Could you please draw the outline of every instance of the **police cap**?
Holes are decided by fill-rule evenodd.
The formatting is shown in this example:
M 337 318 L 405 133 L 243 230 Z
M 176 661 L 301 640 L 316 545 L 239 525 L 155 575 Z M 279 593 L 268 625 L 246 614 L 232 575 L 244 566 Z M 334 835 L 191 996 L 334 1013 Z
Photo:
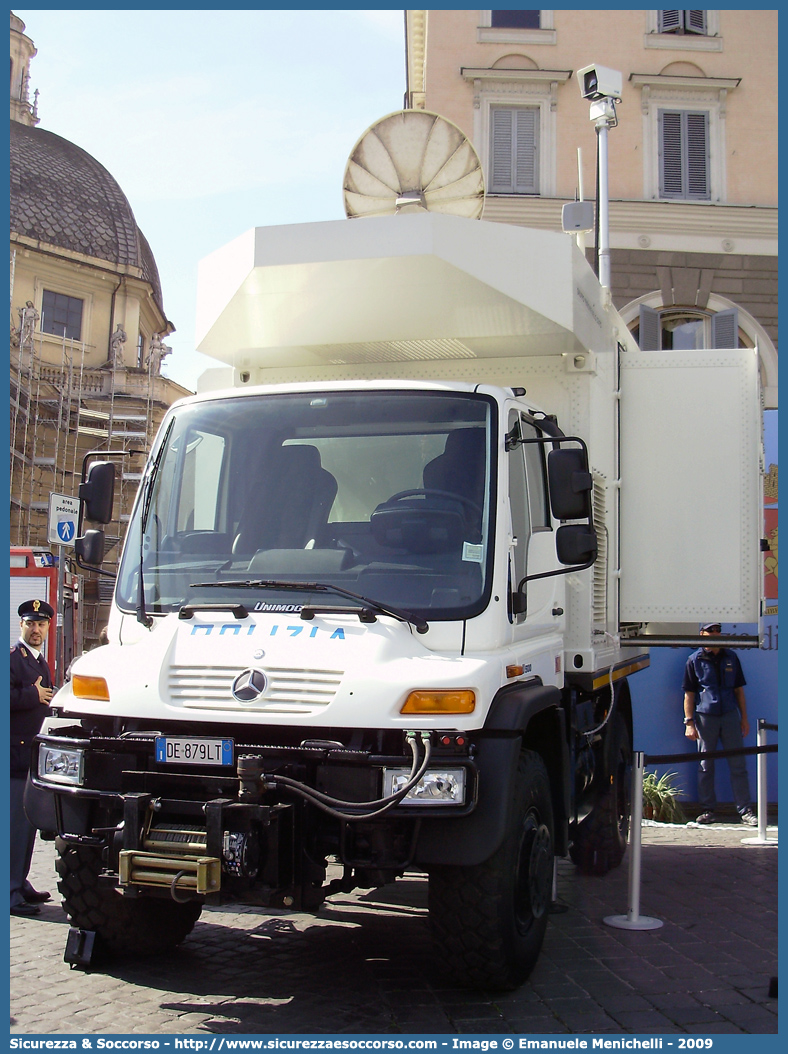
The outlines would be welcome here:
M 700 632 L 713 633 L 721 633 L 721 624 L 718 622 L 710 622 L 705 624 L 701 625 Z
M 18 609 L 18 613 L 21 619 L 27 621 L 51 620 L 54 615 L 54 610 L 49 604 L 42 600 L 36 599 L 22 602 Z

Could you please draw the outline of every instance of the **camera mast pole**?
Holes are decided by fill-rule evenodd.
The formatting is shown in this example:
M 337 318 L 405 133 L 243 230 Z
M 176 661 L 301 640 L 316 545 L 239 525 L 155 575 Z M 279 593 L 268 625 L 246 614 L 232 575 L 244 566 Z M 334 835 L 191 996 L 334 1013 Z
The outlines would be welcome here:
M 611 281 L 609 212 L 609 195 L 608 130 L 618 125 L 614 99 L 607 98 L 592 103 L 590 109 L 590 118 L 595 121 L 595 126 L 598 139 L 599 155 L 599 169 L 598 173 L 599 189 L 599 243 L 597 249 L 599 281 L 603 288 L 610 289 Z

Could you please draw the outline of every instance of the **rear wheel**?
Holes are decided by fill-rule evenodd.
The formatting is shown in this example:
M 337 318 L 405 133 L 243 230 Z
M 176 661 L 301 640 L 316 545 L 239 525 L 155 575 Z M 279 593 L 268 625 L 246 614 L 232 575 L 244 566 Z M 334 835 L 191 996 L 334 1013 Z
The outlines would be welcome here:
M 554 847 L 552 806 L 547 771 L 540 755 L 525 750 L 520 757 L 508 831 L 500 848 L 485 862 L 476 866 L 432 868 L 429 877 L 429 907 L 431 926 L 457 982 L 465 986 L 504 990 L 518 987 L 526 980 L 537 960 L 544 938 L 552 892 Z
M 63 898 L 64 907 L 74 927 L 96 932 L 99 951 L 118 954 L 151 954 L 167 950 L 182 942 L 193 928 L 201 912 L 201 904 L 195 901 L 183 904 L 166 899 L 124 897 L 113 888 L 99 884 L 98 879 L 102 866 L 100 849 L 90 846 L 74 845 L 59 838 L 55 840 L 58 857 L 55 865 L 59 877 L 58 889 Z
M 631 808 L 631 778 L 632 752 L 628 727 L 625 718 L 616 710 L 611 717 L 608 746 L 607 783 L 591 813 L 575 830 L 570 848 L 570 857 L 582 873 L 602 876 L 621 864 L 627 847 Z

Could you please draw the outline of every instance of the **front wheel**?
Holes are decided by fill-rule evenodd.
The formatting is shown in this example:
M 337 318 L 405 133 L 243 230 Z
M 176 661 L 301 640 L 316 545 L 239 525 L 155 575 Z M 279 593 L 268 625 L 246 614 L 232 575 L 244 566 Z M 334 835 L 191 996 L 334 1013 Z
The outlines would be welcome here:
M 485 862 L 471 867 L 432 867 L 429 876 L 429 913 L 433 932 L 459 985 L 504 990 L 516 988 L 526 980 L 537 960 L 544 939 L 552 893 L 554 848 L 552 806 L 548 776 L 542 757 L 528 750 L 520 755 L 508 829 L 501 847 Z
M 179 903 L 166 899 L 124 897 L 113 888 L 99 883 L 98 878 L 101 867 L 101 851 L 97 847 L 76 845 L 57 838 L 56 843 L 58 858 L 55 865 L 59 877 L 58 889 L 63 898 L 63 904 L 73 926 L 96 932 L 97 948 L 107 954 L 152 954 L 170 949 L 184 940 L 193 928 L 201 912 L 201 904 L 197 902 Z

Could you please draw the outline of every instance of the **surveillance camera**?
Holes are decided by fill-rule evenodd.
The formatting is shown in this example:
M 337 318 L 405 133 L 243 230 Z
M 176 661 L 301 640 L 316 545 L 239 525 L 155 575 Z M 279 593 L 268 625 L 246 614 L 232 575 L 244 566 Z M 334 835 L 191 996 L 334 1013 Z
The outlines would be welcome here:
M 621 72 L 596 64 L 592 64 L 577 71 L 576 76 L 580 86 L 581 96 L 592 101 L 603 99 L 611 99 L 615 101 L 620 101 L 622 93 L 622 76 Z

